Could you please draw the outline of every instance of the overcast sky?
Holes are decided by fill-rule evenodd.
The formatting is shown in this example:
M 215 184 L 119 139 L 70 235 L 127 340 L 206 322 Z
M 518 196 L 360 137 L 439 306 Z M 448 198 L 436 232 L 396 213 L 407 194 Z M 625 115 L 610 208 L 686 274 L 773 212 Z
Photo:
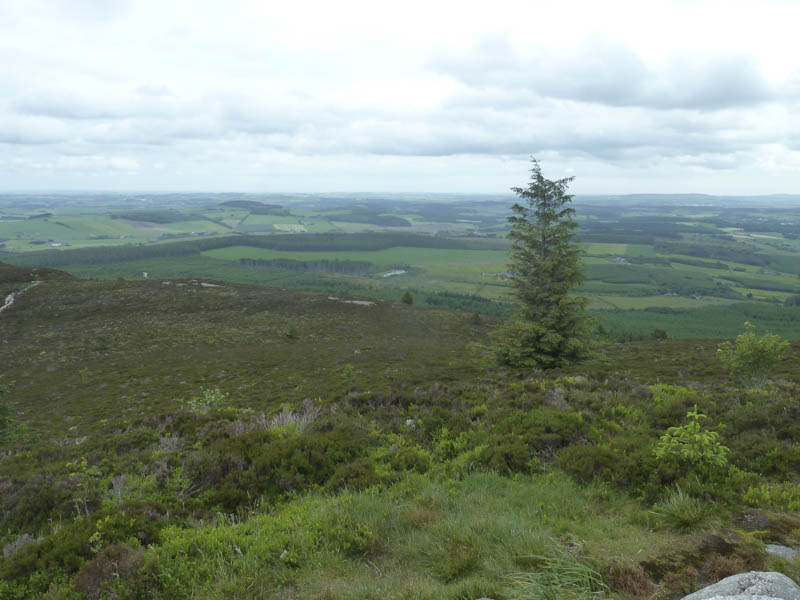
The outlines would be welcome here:
M 800 1 L 733 0 L 535 1 L 364 1 L 0 0 L 0 191 L 25 190 L 370 191 L 463 192 L 502 193 L 527 181 L 528 156 L 537 156 L 547 177 L 576 176 L 573 193 L 698 192 L 717 194 L 800 193 Z

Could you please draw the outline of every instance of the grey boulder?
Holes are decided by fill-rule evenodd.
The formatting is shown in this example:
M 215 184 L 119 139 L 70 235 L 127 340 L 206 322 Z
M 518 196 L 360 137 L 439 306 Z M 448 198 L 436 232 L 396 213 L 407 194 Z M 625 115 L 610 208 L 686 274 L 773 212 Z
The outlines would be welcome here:
M 792 561 L 798 556 L 798 552 L 792 548 L 786 546 L 775 544 L 766 544 L 765 549 L 768 554 L 780 557 L 788 561 Z
M 712 585 L 684 597 L 683 600 L 800 600 L 800 587 L 791 578 L 776 572 L 759 572 L 753 571 L 728 577 Z

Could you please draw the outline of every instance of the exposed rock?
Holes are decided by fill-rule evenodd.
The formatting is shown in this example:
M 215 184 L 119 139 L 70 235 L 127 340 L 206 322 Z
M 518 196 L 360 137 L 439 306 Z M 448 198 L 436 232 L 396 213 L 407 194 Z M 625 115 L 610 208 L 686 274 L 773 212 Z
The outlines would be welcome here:
M 798 555 L 798 551 L 786 546 L 775 544 L 767 544 L 765 547 L 766 552 L 771 555 L 777 556 L 784 559 L 788 561 L 793 561 Z
M 793 580 L 782 574 L 775 572 L 761 572 L 753 571 L 728 577 L 712 585 L 684 597 L 683 600 L 800 600 L 800 587 Z
M 764 537 L 776 543 L 786 543 L 788 537 L 795 530 L 800 529 L 800 518 L 794 515 L 786 513 L 778 513 L 754 509 L 746 509 L 736 520 L 737 524 L 747 531 L 761 531 L 765 533 Z
M 8 557 L 12 556 L 19 550 L 28 545 L 36 543 L 37 540 L 32 536 L 26 533 L 24 533 L 12 542 L 3 547 L 3 556 Z
M 767 530 L 773 525 L 772 521 L 767 514 L 756 509 L 753 509 L 744 511 L 738 520 L 739 524 L 747 531 L 762 530 Z
M 365 306 L 370 306 L 375 305 L 375 302 L 370 301 L 358 300 L 343 300 L 337 297 L 333 296 L 328 296 L 328 300 L 335 300 L 343 303 L 360 305 Z

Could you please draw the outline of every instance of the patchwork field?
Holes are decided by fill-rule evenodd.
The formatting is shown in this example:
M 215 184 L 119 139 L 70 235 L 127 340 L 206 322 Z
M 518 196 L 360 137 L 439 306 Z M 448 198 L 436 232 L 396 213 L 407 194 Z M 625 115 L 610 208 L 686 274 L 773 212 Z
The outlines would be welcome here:
M 58 267 L 83 277 L 127 279 L 197 277 L 398 299 L 408 290 L 419 303 L 489 314 L 503 314 L 512 301 L 508 266 L 508 243 L 504 238 L 509 200 L 467 198 L 354 198 L 311 196 L 264 197 L 190 196 L 107 200 L 107 206 L 95 204 L 93 213 L 76 199 L 60 204 L 53 198 L 28 206 L 0 202 L 0 241 L 3 260 L 14 263 Z M 692 321 L 695 309 L 711 306 L 731 316 L 730 323 L 716 333 L 724 336 L 740 327 L 727 307 L 739 303 L 751 304 L 766 315 L 768 305 L 792 304 L 800 293 L 800 210 L 790 205 L 772 206 L 763 200 L 748 207 L 733 199 L 702 208 L 667 199 L 646 201 L 576 199 L 585 280 L 578 292 L 588 298 L 593 311 L 640 311 L 659 308 L 681 311 L 684 318 Z M 638 330 L 624 335 L 642 336 L 651 331 L 637 315 Z M 114 245 L 114 253 L 102 250 Z

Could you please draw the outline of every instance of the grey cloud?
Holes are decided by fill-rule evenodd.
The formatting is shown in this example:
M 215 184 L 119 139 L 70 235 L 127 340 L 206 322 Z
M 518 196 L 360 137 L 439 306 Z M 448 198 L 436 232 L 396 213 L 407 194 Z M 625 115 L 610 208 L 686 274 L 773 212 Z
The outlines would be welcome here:
M 95 89 L 77 93 L 61 89 L 43 89 L 28 93 L 12 102 L 12 109 L 19 114 L 41 116 L 72 120 L 92 120 L 155 116 L 175 116 L 184 108 L 174 97 L 162 94 L 158 95 L 147 95 L 111 89 L 102 86 Z
M 184 117 L 176 119 L 164 119 L 156 118 L 119 120 L 95 125 L 83 130 L 80 137 L 86 142 L 105 145 L 143 145 L 164 146 L 186 140 L 207 140 L 218 139 L 224 136 L 216 121 L 209 119 Z
M 678 160 L 678 164 L 716 171 L 727 171 L 737 169 L 744 165 L 747 158 L 743 153 L 717 153 L 715 154 L 702 154 L 688 157 Z
M 704 110 L 755 104 L 779 98 L 781 91 L 770 88 L 752 59 L 746 56 L 700 57 L 674 57 L 667 65 L 660 68 L 648 67 L 629 46 L 600 39 L 589 39 L 575 51 L 524 55 L 504 39 L 491 38 L 481 41 L 465 54 L 441 56 L 431 62 L 431 68 L 438 72 L 450 75 L 470 88 L 481 90 L 496 89 L 523 91 L 541 96 L 615 106 L 637 106 L 661 109 L 691 108 Z
M 108 22 L 122 17 L 129 11 L 131 3 L 130 0 L 59 0 L 54 3 L 51 1 L 45 3 L 45 9 L 52 9 L 52 5 L 55 4 L 60 14 L 72 20 L 79 20 L 85 22 L 95 22 L 99 24 L 104 24 Z
M 59 131 L 42 130 L 37 143 L 32 133 L 17 129 L 16 136 L 4 135 L 19 144 L 63 142 L 84 154 L 101 154 L 115 146 L 126 152 L 175 152 L 166 148 L 174 146 L 196 157 L 209 150 L 242 153 L 277 151 L 298 156 L 320 155 L 434 157 L 474 155 L 521 156 L 555 153 L 559 156 L 628 165 L 663 159 L 711 170 L 730 168 L 723 154 L 748 152 L 760 144 L 789 139 L 786 131 L 767 130 L 745 122 L 738 107 L 705 112 L 691 109 L 654 110 L 650 107 L 613 105 L 612 88 L 588 87 L 578 91 L 564 83 L 564 95 L 580 95 L 588 89 L 604 91 L 607 102 L 586 102 L 543 95 L 524 87 L 501 88 L 501 73 L 490 73 L 499 83 L 483 87 L 464 84 L 440 106 L 416 110 L 390 106 L 355 107 L 311 94 L 287 91 L 270 94 L 243 91 L 219 93 L 188 99 L 159 86 L 140 86 L 123 93 L 115 88 L 107 95 L 99 88 L 81 96 L 54 93 L 31 96 L 10 103 L 25 118 L 59 125 Z M 61 119 L 33 116 L 37 114 L 61 115 Z M 637 72 L 636 63 L 632 61 L 626 73 Z
M 161 85 L 149 84 L 145 84 L 137 87 L 135 90 L 138 93 L 147 96 L 175 96 L 168 87 Z
M 68 140 L 70 135 L 69 129 L 57 120 L 49 119 L 22 117 L 11 115 L 0 115 L 0 143 L 19 145 L 39 145 L 56 144 Z

